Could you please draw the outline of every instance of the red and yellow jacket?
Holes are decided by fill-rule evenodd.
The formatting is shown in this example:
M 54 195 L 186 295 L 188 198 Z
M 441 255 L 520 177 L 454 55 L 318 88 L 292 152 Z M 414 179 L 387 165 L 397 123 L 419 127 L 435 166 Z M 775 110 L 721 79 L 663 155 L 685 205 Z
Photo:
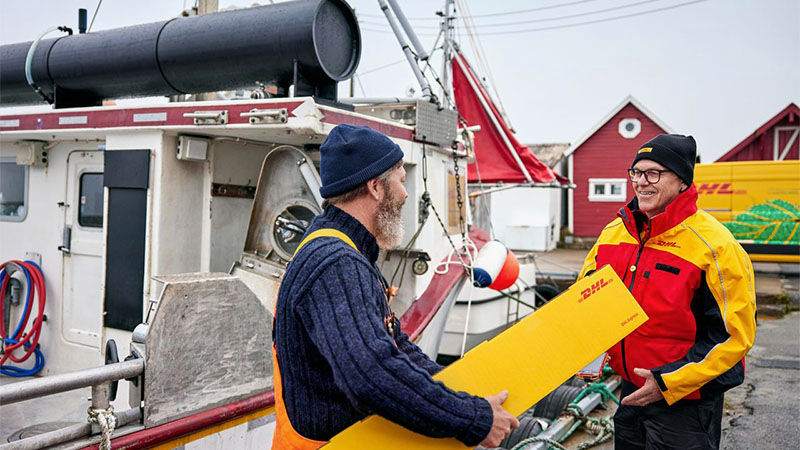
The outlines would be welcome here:
M 744 374 L 744 357 L 753 344 L 755 333 L 755 297 L 753 268 L 748 256 L 727 229 L 709 214 L 697 208 L 697 192 L 694 184 L 669 203 L 665 211 L 649 220 L 638 208 L 636 198 L 618 212 L 618 217 L 604 228 L 585 261 L 580 278 L 603 266 L 611 265 L 649 317 L 648 321 L 609 350 L 612 369 L 640 388 L 646 380 L 634 374 L 634 368 L 644 368 L 652 371 L 665 399 L 670 405 L 683 398 L 698 399 L 705 392 L 721 392 L 743 383 Z

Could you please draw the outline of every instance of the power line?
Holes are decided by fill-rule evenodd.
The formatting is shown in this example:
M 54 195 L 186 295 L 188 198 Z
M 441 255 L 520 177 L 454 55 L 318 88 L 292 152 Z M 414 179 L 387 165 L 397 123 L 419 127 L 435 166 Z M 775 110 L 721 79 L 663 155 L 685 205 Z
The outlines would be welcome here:
M 600 23 L 617 20 L 660 12 L 707 1 L 709 0 L 694 0 L 678 4 L 634 13 L 611 17 L 569 24 L 557 25 L 546 27 L 533 28 L 518 30 L 512 30 L 492 32 L 481 33 L 481 35 L 497 35 L 518 34 L 575 27 Z M 365 31 L 381 33 L 392 33 L 389 31 L 364 28 L 360 28 Z M 429 33 L 416 33 L 420 36 L 434 36 L 437 34 Z
M 489 77 L 489 86 L 494 92 L 494 102 L 499 108 L 504 119 L 508 121 L 507 115 L 492 74 L 491 67 L 486 56 L 479 34 L 478 28 L 474 21 L 471 17 L 461 17 L 469 38 L 472 44 L 473 51 L 480 66 L 482 73 Z M 456 2 L 463 11 L 465 11 L 467 16 L 472 16 L 469 5 L 466 1 L 456 0 Z M 486 87 L 487 95 L 489 89 Z
M 546 10 L 560 8 L 580 4 L 592 2 L 598 0 L 576 0 L 576 1 L 540 7 L 497 13 L 471 15 L 470 18 L 476 18 L 491 17 L 522 14 L 526 13 Z M 440 18 L 424 17 L 409 17 L 408 20 L 440 20 Z M 371 14 L 362 14 L 361 15 L 375 18 L 379 18 L 382 16 Z
M 367 97 L 363 84 L 358 74 L 356 73 L 354 73 L 354 77 L 359 86 L 362 93 L 363 97 Z
M 401 63 L 407 60 L 405 58 L 377 67 L 364 71 L 360 71 L 359 74 L 361 76 L 387 68 Z M 366 30 L 369 31 L 378 31 L 380 30 Z
M 492 32 L 482 33 L 482 35 L 495 35 L 516 34 L 550 30 L 574 27 L 612 21 L 654 13 L 673 9 L 707 1 L 708 0 L 694 0 L 678 4 L 634 13 L 606 18 L 568 24 L 519 30 L 515 30 Z
M 517 30 L 498 31 L 481 33 L 481 35 L 499 35 L 516 34 L 533 32 L 544 31 L 588 25 L 612 21 L 664 11 L 707 1 L 708 0 L 695 0 L 686 2 L 659 8 L 652 9 L 634 13 L 593 20 L 568 24 L 550 26 Z M 362 30 L 372 32 L 393 34 L 391 31 L 366 28 L 361 27 Z M 416 33 L 420 36 L 434 36 L 437 34 L 431 33 Z
M 480 28 L 503 27 L 517 25 L 522 25 L 532 23 L 555 21 L 586 16 L 634 7 L 664 0 L 644 0 L 640 1 L 608 8 L 601 9 L 579 13 L 552 17 L 510 22 L 502 22 L 487 24 L 481 24 Z M 415 28 L 437 29 L 441 26 L 423 25 L 416 25 Z M 375 26 L 375 25 L 382 26 L 385 24 L 360 20 L 360 23 Z M 461 16 L 467 18 L 470 16 Z

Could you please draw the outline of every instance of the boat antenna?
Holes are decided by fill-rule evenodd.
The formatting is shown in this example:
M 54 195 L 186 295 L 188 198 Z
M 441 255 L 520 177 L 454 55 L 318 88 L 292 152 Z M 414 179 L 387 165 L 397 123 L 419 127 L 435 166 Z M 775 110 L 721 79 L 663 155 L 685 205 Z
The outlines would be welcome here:
M 432 102 L 438 105 L 439 101 L 432 91 L 430 85 L 422 73 L 417 63 L 418 58 L 425 59 L 429 58 L 427 52 L 423 49 L 410 25 L 405 18 L 398 4 L 393 0 L 389 0 L 392 4 L 393 12 L 390 8 L 386 0 L 377 0 L 381 9 L 386 17 L 389 24 L 419 84 L 423 93 L 422 97 L 428 99 Z M 410 39 L 418 45 L 416 55 L 412 52 L 400 28 L 395 20 L 393 13 L 401 20 L 401 24 L 405 20 L 404 28 Z

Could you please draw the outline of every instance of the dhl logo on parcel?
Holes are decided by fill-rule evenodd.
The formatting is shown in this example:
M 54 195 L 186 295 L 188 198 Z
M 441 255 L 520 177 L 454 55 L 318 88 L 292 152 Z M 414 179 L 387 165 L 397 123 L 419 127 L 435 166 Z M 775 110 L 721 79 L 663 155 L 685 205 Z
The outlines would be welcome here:
M 577 300 L 579 304 L 580 303 L 586 300 L 591 296 L 596 293 L 602 288 L 609 284 L 612 281 L 601 278 L 600 280 L 594 283 L 588 288 L 581 291 L 581 298 Z

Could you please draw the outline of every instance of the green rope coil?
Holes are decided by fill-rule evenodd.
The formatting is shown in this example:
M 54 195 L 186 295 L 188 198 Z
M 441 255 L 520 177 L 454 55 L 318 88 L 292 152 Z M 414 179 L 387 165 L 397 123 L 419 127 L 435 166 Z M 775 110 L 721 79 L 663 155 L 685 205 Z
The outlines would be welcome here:
M 586 442 L 579 445 L 575 450 L 585 450 L 600 444 L 610 439 L 614 433 L 614 426 L 609 417 L 605 417 L 601 419 L 587 417 L 588 429 L 598 435 L 592 441 Z
M 605 402 L 610 399 L 619 404 L 620 402 L 612 392 L 608 388 L 604 383 L 600 382 L 596 382 L 589 385 L 580 392 L 571 405 L 576 404 L 588 395 L 592 393 L 598 393 L 602 396 L 602 401 Z
M 605 365 L 603 369 L 600 381 L 604 381 L 609 377 L 616 374 L 614 370 L 609 366 Z
M 554 440 L 548 438 L 540 437 L 531 437 L 521 441 L 510 450 L 521 450 L 530 444 L 541 442 L 545 443 L 550 445 L 550 447 L 554 447 L 560 450 L 567 450 L 567 448 L 558 442 Z

